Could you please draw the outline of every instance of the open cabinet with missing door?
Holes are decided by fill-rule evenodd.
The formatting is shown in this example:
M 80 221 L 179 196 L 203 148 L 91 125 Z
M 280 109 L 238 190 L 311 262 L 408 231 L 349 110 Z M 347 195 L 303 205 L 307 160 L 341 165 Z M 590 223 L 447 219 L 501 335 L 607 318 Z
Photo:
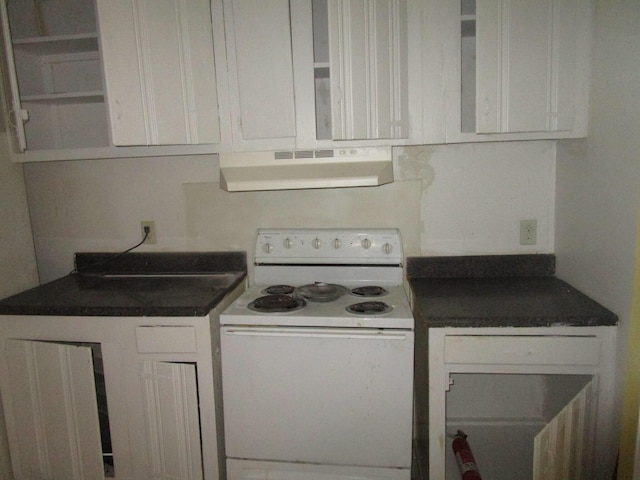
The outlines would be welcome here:
M 483 478 L 500 479 L 534 479 L 561 478 L 565 479 L 602 478 L 610 463 L 606 447 L 611 444 L 611 427 L 607 423 L 607 412 L 613 408 L 612 392 L 615 327 L 585 327 L 499 328 L 429 328 L 429 478 L 459 479 L 460 475 L 452 450 L 452 435 L 461 429 L 466 433 Z
M 591 375 L 500 374 L 474 373 L 455 373 L 450 376 L 452 383 L 446 399 L 447 418 L 446 423 L 446 480 L 458 480 L 460 476 L 452 447 L 452 437 L 459 429 L 466 434 L 480 472 L 484 478 L 496 480 L 564 478 L 569 479 L 592 478 L 589 466 L 593 463 L 593 439 L 595 415 L 595 386 Z

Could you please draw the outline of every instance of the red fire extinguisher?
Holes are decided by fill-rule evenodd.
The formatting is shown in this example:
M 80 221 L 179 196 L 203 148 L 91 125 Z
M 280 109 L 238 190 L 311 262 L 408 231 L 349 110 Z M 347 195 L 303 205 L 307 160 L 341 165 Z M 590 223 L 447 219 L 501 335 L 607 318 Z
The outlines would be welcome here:
M 482 479 L 469 444 L 466 439 L 467 435 L 462 430 L 458 430 L 456 435 L 453 436 L 454 440 L 452 445 L 453 451 L 461 473 L 463 480 L 482 480 Z

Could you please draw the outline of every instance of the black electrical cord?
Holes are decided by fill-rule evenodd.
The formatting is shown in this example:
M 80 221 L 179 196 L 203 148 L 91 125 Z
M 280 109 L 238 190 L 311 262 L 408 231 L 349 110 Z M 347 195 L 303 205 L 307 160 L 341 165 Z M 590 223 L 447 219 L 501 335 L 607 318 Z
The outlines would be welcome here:
M 125 250 L 103 260 L 86 266 L 80 270 L 76 267 L 69 274 L 81 274 L 84 270 L 108 263 L 114 260 L 139 247 L 146 241 L 150 234 L 150 227 L 145 226 L 143 239 L 137 244 Z

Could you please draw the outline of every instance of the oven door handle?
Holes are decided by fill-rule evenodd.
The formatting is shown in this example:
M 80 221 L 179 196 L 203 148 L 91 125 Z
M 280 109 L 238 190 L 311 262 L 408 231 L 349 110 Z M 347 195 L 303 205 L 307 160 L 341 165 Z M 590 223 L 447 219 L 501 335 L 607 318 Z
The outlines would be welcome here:
M 364 332 L 356 330 L 341 331 L 339 330 L 318 330 L 296 329 L 276 329 L 248 328 L 239 329 L 231 328 L 223 332 L 227 335 L 258 337 L 283 337 L 306 338 L 329 338 L 352 339 L 391 340 L 406 340 L 407 336 L 405 332 L 399 331 L 374 331 Z

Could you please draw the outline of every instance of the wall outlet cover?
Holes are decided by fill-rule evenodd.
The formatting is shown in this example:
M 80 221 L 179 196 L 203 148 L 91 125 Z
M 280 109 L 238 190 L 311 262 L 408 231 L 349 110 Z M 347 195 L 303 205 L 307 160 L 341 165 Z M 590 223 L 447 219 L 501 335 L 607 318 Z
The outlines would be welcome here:
M 533 219 L 528 220 L 520 220 L 520 245 L 535 245 L 537 242 L 537 220 Z

